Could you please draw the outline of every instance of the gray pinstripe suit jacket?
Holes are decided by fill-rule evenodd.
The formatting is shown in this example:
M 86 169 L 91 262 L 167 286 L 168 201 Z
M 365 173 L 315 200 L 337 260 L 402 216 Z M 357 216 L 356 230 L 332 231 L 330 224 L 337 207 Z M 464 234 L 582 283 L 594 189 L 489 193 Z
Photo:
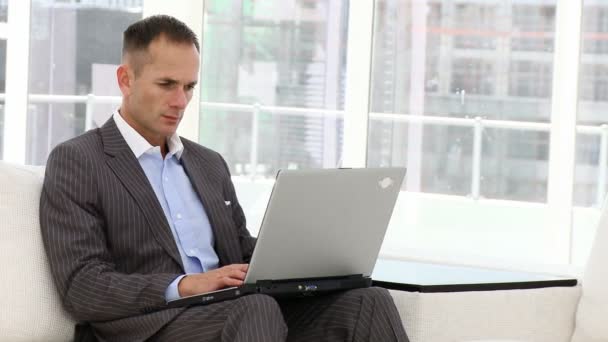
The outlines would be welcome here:
M 88 132 L 56 147 L 49 156 L 40 205 L 40 220 L 43 239 L 54 279 L 65 307 L 77 320 L 91 322 L 99 337 L 119 341 L 135 341 L 147 339 L 184 309 L 162 309 L 165 303 L 164 292 L 171 281 L 184 272 L 179 253 L 166 218 L 151 186 L 138 162 L 117 128 L 115 123 L 111 118 L 103 127 Z M 246 229 L 245 217 L 236 196 L 227 165 L 219 154 L 183 138 L 184 147 L 181 162 L 206 209 L 215 235 L 215 249 L 222 265 L 249 261 L 255 242 Z

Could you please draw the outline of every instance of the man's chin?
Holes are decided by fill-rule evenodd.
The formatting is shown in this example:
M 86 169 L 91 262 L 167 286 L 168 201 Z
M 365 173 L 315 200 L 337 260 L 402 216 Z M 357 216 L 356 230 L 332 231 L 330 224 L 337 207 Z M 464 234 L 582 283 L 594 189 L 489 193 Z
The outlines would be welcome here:
M 163 136 L 170 137 L 176 133 L 177 131 L 178 126 L 177 124 L 175 125 L 163 125 L 163 126 L 160 131 Z

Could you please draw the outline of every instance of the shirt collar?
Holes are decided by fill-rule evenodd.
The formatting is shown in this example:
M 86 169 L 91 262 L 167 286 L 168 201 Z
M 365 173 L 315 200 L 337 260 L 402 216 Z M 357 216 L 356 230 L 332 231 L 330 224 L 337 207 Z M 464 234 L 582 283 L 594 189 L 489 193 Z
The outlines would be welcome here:
M 138 159 L 145 153 L 159 148 L 152 145 L 133 128 L 127 123 L 117 110 L 113 113 L 113 117 L 118 129 L 129 147 Z M 174 154 L 179 161 L 183 152 L 184 147 L 180 137 L 175 133 L 169 137 L 167 141 L 167 145 L 169 150 L 167 154 L 170 158 Z

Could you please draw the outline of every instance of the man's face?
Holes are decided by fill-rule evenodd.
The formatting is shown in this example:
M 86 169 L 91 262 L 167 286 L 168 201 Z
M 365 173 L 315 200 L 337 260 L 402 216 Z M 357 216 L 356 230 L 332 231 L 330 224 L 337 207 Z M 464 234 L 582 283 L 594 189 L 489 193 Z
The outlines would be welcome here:
M 147 51 L 139 53 L 135 56 L 128 56 L 125 64 L 119 68 L 118 75 L 119 84 L 123 93 L 123 104 L 121 108 L 121 113 L 125 120 L 149 142 L 153 145 L 164 145 L 166 138 L 175 133 L 184 113 L 186 107 L 192 97 L 197 80 L 199 68 L 199 54 L 193 44 L 173 43 L 161 36 L 150 44 Z

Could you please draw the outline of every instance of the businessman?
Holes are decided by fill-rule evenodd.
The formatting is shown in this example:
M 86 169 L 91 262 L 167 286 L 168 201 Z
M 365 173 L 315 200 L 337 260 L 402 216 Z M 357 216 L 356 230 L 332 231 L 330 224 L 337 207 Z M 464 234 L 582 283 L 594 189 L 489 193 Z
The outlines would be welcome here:
M 65 308 L 78 320 L 77 339 L 111 341 L 408 341 L 393 301 L 386 290 L 374 288 L 352 290 L 310 299 L 276 300 L 270 296 L 256 294 L 214 304 L 184 308 L 166 308 L 168 300 L 242 284 L 255 241 L 246 228 L 245 218 L 236 196 L 227 165 L 218 153 L 178 136 L 176 131 L 197 84 L 201 48 L 195 35 L 184 23 L 168 16 L 153 16 L 134 23 L 124 32 L 122 63 L 117 70 L 117 81 L 122 93 L 122 105 L 103 126 L 57 146 L 49 156 L 40 205 L 40 215 L 42 235 L 55 283 Z

